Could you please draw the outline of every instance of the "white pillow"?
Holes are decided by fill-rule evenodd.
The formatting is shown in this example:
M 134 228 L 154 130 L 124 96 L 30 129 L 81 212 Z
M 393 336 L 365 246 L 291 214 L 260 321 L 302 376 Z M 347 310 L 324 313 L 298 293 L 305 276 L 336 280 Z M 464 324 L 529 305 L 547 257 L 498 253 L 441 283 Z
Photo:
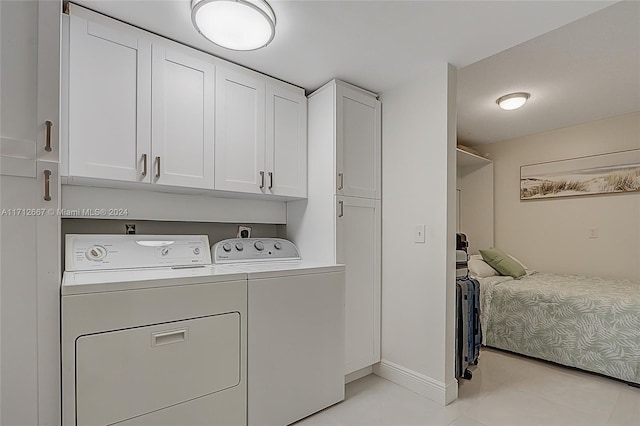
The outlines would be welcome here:
M 482 259 L 481 255 L 471 255 L 468 262 L 468 266 L 471 277 L 476 278 L 484 278 L 493 276 L 497 276 L 500 274 Z

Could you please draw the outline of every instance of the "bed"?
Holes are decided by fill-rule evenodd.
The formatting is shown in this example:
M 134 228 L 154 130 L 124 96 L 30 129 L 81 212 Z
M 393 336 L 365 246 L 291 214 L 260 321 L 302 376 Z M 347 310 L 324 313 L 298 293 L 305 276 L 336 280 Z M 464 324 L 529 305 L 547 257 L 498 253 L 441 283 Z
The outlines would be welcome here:
M 634 384 L 640 384 L 640 282 L 559 275 L 529 271 L 526 275 L 517 280 L 507 276 L 478 277 L 481 285 L 481 320 L 483 339 L 485 345 L 605 375 Z

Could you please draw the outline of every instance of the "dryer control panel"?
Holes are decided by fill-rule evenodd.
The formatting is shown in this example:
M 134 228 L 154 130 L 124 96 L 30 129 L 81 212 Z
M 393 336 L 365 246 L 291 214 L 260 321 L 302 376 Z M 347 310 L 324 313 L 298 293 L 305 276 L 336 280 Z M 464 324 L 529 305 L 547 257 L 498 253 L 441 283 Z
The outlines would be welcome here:
M 196 265 L 211 265 L 208 237 L 204 235 L 104 235 L 82 234 L 67 234 L 65 242 L 65 271 L 101 270 L 158 267 L 174 267 Z
M 285 261 L 300 260 L 300 256 L 297 247 L 289 240 L 277 238 L 234 238 L 220 241 L 211 248 L 211 254 L 214 264 L 233 263 L 242 263 L 260 261 Z

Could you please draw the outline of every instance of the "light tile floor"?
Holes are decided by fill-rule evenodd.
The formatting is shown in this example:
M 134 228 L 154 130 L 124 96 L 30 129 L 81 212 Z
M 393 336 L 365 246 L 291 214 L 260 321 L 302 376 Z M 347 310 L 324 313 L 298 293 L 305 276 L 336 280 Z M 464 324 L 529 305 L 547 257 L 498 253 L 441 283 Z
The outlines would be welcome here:
M 614 380 L 495 350 L 483 348 L 479 362 L 470 381 L 461 380 L 458 400 L 445 407 L 373 374 L 346 385 L 346 400 L 299 422 L 295 426 L 398 426 L 421 425 L 479 426 L 505 425 L 566 426 L 619 425 L 640 426 L 640 390 Z

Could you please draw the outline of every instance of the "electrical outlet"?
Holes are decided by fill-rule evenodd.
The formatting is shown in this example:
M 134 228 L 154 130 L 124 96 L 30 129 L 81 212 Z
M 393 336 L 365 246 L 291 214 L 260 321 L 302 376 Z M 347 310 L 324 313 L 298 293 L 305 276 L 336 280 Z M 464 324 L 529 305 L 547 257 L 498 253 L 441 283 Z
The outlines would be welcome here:
M 425 224 L 417 224 L 419 225 L 415 225 L 414 236 L 414 242 L 417 243 L 425 243 L 426 236 L 425 235 Z
M 587 234 L 589 239 L 597 239 L 598 237 L 598 229 L 594 227 L 590 227 L 592 228 L 588 228 L 588 230 Z
M 252 228 L 247 226 L 238 226 L 237 237 L 238 238 L 250 238 L 251 236 L 251 232 Z

